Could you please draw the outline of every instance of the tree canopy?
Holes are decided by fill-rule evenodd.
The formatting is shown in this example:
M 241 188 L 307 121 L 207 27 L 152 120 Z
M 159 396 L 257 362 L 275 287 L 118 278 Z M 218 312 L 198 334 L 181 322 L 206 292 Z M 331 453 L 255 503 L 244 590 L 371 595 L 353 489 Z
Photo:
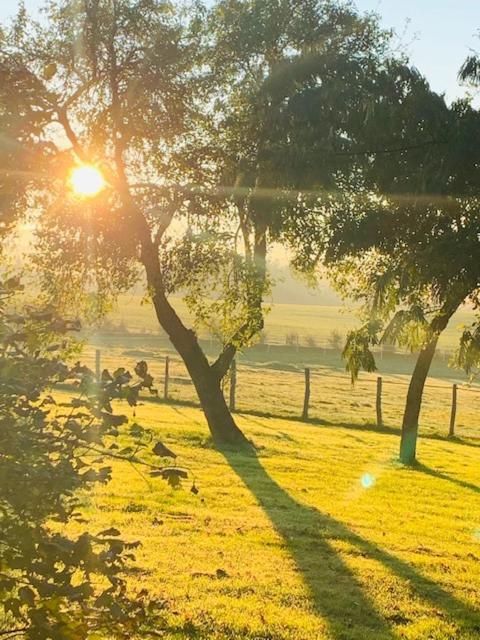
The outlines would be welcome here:
M 375 370 L 375 361 L 369 347 L 380 342 L 393 343 L 420 352 L 411 382 L 404 415 L 401 457 L 406 462 L 414 461 L 417 428 L 423 388 L 439 336 L 457 309 L 465 303 L 478 310 L 480 287 L 479 254 L 479 172 L 480 114 L 466 101 L 456 102 L 449 109 L 437 95 L 426 92 L 423 104 L 429 128 L 442 133 L 443 144 L 406 149 L 382 160 L 384 168 L 370 174 L 371 167 L 360 171 L 354 182 L 347 183 L 341 194 L 318 204 L 322 216 L 304 216 L 298 224 L 303 230 L 302 242 L 296 230 L 291 236 L 296 241 L 297 261 L 301 268 L 312 269 L 320 258 L 330 272 L 333 281 L 344 296 L 362 303 L 362 314 L 366 323 L 360 330 L 349 335 L 344 353 L 354 380 L 361 369 Z M 458 362 L 471 369 L 476 349 L 475 342 L 476 330 L 472 327 L 463 335 Z M 421 127 L 422 119 L 416 116 L 413 121 Z M 392 116 L 394 128 L 400 125 Z
M 220 385 L 238 348 L 248 344 L 263 326 L 262 302 L 269 287 L 267 256 L 272 241 L 282 241 L 285 224 L 298 209 L 298 190 L 333 187 L 338 170 L 347 174 L 365 152 L 367 122 L 371 121 L 372 101 L 382 101 L 382 77 L 397 65 L 388 53 L 388 33 L 381 32 L 375 18 L 361 15 L 343 3 L 313 1 L 293 2 L 217 2 L 209 11 L 197 5 L 187 10 L 167 3 L 126 0 L 110 2 L 59 0 L 49 4 L 43 23 L 36 26 L 21 12 L 13 28 L 4 32 L 1 51 L 2 103 L 9 113 L 17 102 L 26 106 L 17 115 L 17 128 L 48 153 L 41 154 L 23 193 L 35 198 L 38 223 L 37 265 L 44 274 L 43 287 L 56 302 L 79 304 L 78 289 L 112 296 L 133 284 L 142 266 L 158 319 L 186 363 L 216 439 L 239 439 L 240 435 L 221 395 Z M 75 162 L 95 165 L 104 173 L 109 187 L 87 202 L 68 194 L 64 184 Z M 215 363 L 208 363 L 195 335 L 176 314 L 170 295 L 176 292 L 184 295 L 198 325 L 206 325 L 217 332 L 222 346 Z
M 325 251 L 325 232 L 331 242 L 324 255 L 344 263 L 347 255 L 372 261 L 386 231 L 384 250 L 401 255 L 400 227 L 416 220 L 419 194 L 438 197 L 476 193 L 476 113 L 464 102 L 448 110 L 442 97 L 432 92 L 424 78 L 390 47 L 390 34 L 380 28 L 376 16 L 360 14 L 347 3 L 315 0 L 218 1 L 209 8 L 139 0 L 58 0 L 49 3 L 43 24 L 35 25 L 21 11 L 13 28 L 3 33 L 0 67 L 3 114 L 13 116 L 15 103 L 22 105 L 11 133 L 15 143 L 32 142 L 36 160 L 28 178 L 17 196 L 30 199 L 38 215 L 37 267 L 44 276 L 42 285 L 54 301 L 79 305 L 79 291 L 100 293 L 96 300 L 109 299 L 143 277 L 159 322 L 186 363 L 216 440 L 242 440 L 219 387 L 238 349 L 250 343 L 263 327 L 264 301 L 269 291 L 268 254 L 273 242 L 293 249 L 295 266 L 308 269 Z M 89 200 L 70 194 L 65 186 L 73 165 L 82 163 L 96 166 L 104 175 L 108 186 Z M 393 205 L 400 218 L 393 225 L 378 215 L 380 201 L 367 196 L 371 192 L 402 197 L 407 207 Z M 205 325 L 219 337 L 220 349 L 213 362 L 207 361 L 195 331 Z M 173 294 L 183 295 L 195 320 L 192 329 L 175 311 Z M 436 202 L 427 201 L 428 220 L 434 220 Z M 338 213 L 325 222 L 325 209 Z M 363 206 L 350 197 L 354 189 Z M 460 169 L 459 154 L 467 160 Z M 13 189 L 11 203 L 19 201 Z

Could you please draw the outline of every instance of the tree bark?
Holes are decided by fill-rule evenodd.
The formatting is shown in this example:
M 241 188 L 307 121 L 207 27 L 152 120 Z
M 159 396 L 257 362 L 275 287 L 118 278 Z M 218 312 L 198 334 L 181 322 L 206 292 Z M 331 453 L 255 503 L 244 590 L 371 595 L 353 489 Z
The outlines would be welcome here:
M 418 426 L 423 394 L 425 383 L 435 352 L 439 336 L 435 336 L 421 351 L 418 357 L 409 385 L 403 419 L 400 449 L 400 460 L 403 464 L 410 465 L 414 464 L 416 457 L 416 451 L 418 432 Z
M 217 444 L 242 444 L 248 441 L 235 422 L 230 412 L 221 388 L 222 376 L 212 367 L 200 346 L 195 332 L 185 326 L 165 295 L 158 255 L 158 249 L 149 237 L 144 236 L 142 243 L 142 261 L 146 270 L 149 287 L 153 292 L 153 302 L 158 321 L 169 337 L 173 345 L 185 363 L 195 388 L 203 410 L 213 439 Z
M 407 465 L 413 465 L 416 460 L 416 454 L 419 420 L 425 384 L 436 349 L 440 334 L 446 327 L 451 317 L 459 305 L 455 305 L 442 313 L 432 320 L 430 327 L 432 337 L 425 347 L 419 353 L 409 385 L 403 419 L 400 448 L 400 461 Z

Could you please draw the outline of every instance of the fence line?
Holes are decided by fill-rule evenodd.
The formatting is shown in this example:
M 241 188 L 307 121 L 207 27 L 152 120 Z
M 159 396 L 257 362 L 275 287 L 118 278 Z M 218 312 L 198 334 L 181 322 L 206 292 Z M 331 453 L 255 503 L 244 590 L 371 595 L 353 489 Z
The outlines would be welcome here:
M 254 373 L 269 378 L 275 377 L 271 384 L 266 386 L 270 392 L 288 382 L 290 394 L 280 396 L 283 402 L 289 405 L 288 416 L 307 420 L 316 418 L 321 419 L 323 415 L 312 416 L 312 397 L 319 391 L 326 391 L 325 386 L 319 388 L 314 381 L 342 380 L 348 387 L 342 391 L 350 394 L 350 416 L 352 407 L 358 420 L 361 420 L 361 408 L 372 408 L 368 416 L 363 416 L 364 421 L 375 424 L 379 427 L 399 421 L 404 403 L 397 395 L 394 401 L 385 398 L 386 390 L 390 385 L 402 386 L 407 391 L 409 382 L 377 376 L 376 380 L 365 376 L 353 387 L 349 376 L 306 368 L 302 371 L 289 371 L 246 366 L 239 368 L 237 362 L 233 360 L 230 373 L 225 380 L 225 392 L 227 389 L 229 406 L 232 411 L 248 411 L 269 413 L 270 415 L 285 415 L 286 410 L 279 407 L 279 402 L 275 401 L 275 409 L 270 412 L 263 408 L 269 397 L 263 394 L 264 386 L 256 381 L 253 395 L 249 397 L 261 402 L 260 409 L 238 400 L 238 392 L 242 386 L 248 388 L 247 378 Z M 433 403 L 427 396 L 431 390 L 452 391 L 448 404 L 449 421 L 445 418 L 445 429 L 449 436 L 455 436 L 459 412 L 466 407 L 465 403 L 459 403 L 459 392 L 468 391 L 476 395 L 475 400 L 479 400 L 478 412 L 474 413 L 474 431 L 480 436 L 480 388 L 474 388 L 458 383 L 432 384 L 426 383 L 424 397 L 424 405 Z M 182 361 L 165 356 L 163 376 L 154 374 L 159 383 L 163 382 L 163 398 L 167 401 L 183 400 L 171 391 L 174 384 L 191 385 L 192 381 L 189 376 L 172 375 L 172 366 L 184 366 Z M 325 405 L 335 405 L 334 413 L 341 417 L 338 408 L 343 408 L 345 397 L 335 403 L 323 396 L 321 400 L 316 399 L 316 406 L 321 405 L 325 415 Z M 95 352 L 95 372 L 98 380 L 101 374 L 101 352 L 98 348 Z M 444 399 L 435 397 L 435 412 Z M 337 395 L 343 390 L 336 384 L 331 392 Z M 439 424 L 444 419 L 436 417 L 434 429 L 438 430 Z M 297 399 L 293 400 L 294 386 L 297 392 Z M 368 389 L 375 383 L 370 396 Z M 362 403 L 352 401 L 354 396 Z M 263 393 L 257 393 L 260 386 Z M 387 421 L 384 409 L 387 409 Z M 361 399 L 357 397 L 361 392 Z

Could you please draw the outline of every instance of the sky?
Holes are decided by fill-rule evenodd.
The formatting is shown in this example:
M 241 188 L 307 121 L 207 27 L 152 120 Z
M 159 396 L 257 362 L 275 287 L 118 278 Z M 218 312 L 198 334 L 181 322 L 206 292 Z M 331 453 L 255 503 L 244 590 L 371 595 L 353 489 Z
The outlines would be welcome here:
M 441 93 L 445 93 L 448 101 L 465 94 L 465 88 L 460 87 L 457 81 L 457 73 L 462 63 L 472 49 L 480 50 L 480 40 L 474 36 L 480 29 L 480 0 L 356 0 L 356 5 L 360 10 L 377 12 L 382 18 L 382 22 L 385 27 L 394 28 L 398 36 L 398 43 L 405 47 L 413 63 L 428 79 L 433 89 Z M 18 6 L 18 0 L 0 0 L 0 21 L 12 15 Z M 24 0 L 28 10 L 36 11 L 43 0 Z

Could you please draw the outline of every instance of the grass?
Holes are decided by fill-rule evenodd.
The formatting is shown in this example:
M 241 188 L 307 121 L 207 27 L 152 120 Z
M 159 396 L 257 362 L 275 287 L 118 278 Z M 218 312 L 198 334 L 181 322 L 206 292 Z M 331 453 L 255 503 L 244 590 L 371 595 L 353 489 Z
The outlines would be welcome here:
M 85 500 L 91 530 L 119 527 L 128 539 L 140 539 L 143 545 L 138 557 L 138 568 L 128 577 L 132 589 L 148 587 L 156 598 L 167 600 L 165 639 L 189 638 L 248 640 L 475 640 L 480 634 L 480 518 L 478 446 L 423 437 L 419 449 L 422 465 L 415 469 L 404 469 L 395 462 L 399 436 L 358 427 L 319 426 L 288 420 L 239 415 L 238 422 L 255 445 L 255 451 L 219 451 L 211 446 L 202 414 L 194 408 L 147 403 L 137 408 L 136 420 L 153 429 L 156 435 L 178 454 L 180 463 L 187 464 L 200 490 L 198 497 L 189 492 L 189 485 L 175 491 L 157 479 L 149 483 L 125 463 L 115 463 L 113 481 Z
M 298 417 L 302 414 L 304 393 L 304 367 L 308 366 L 312 369 L 310 411 L 310 417 L 315 420 L 344 424 L 350 422 L 369 424 L 375 422 L 376 379 L 379 374 L 383 376 L 383 416 L 386 424 L 401 425 L 409 378 L 408 373 L 413 366 L 414 357 L 395 355 L 386 356 L 378 362 L 379 371 L 374 374 L 362 373 L 356 385 L 352 386 L 338 352 L 331 350 L 303 349 L 299 351 L 286 347 L 272 347 L 269 352 L 266 347 L 259 347 L 246 352 L 238 358 L 237 385 L 237 406 L 239 410 L 288 417 Z M 94 346 L 101 347 L 102 367 L 113 369 L 121 364 L 132 368 L 139 359 L 146 359 L 161 393 L 163 389 L 164 361 L 167 353 L 171 358 L 170 373 L 172 377 L 169 388 L 170 398 L 194 404 L 197 400 L 193 386 L 189 384 L 187 370 L 177 355 L 157 336 L 103 336 L 90 345 L 82 356 L 82 361 L 94 368 Z M 447 434 L 449 428 L 453 380 L 462 381 L 458 373 L 448 369 L 442 357 L 438 356 L 433 366 L 425 391 L 421 419 L 423 433 Z M 458 390 L 458 408 L 455 432 L 462 437 L 479 436 L 480 389 L 467 388 L 463 385 Z
M 280 304 L 276 303 L 271 305 L 271 309 L 265 319 L 265 332 L 269 343 L 285 344 L 285 338 L 288 333 L 298 333 L 300 344 L 305 345 L 307 337 L 313 337 L 319 345 L 325 346 L 334 328 L 344 336 L 350 330 L 359 326 L 359 321 L 352 310 L 341 306 L 305 305 L 297 304 Z M 138 331 L 145 330 L 158 332 L 158 324 L 151 304 L 142 304 L 140 295 L 127 294 L 120 297 L 117 307 L 111 314 L 111 320 L 116 323 L 123 321 L 127 327 Z M 471 323 L 474 317 L 472 311 L 463 307 L 452 319 L 447 328 L 440 337 L 439 348 L 453 351 L 458 347 L 458 343 L 461 332 L 460 327 Z M 188 313 L 184 302 L 180 299 L 174 299 L 174 305 L 181 316 L 188 319 Z
M 358 324 L 354 315 L 336 307 L 276 304 L 266 319 L 268 339 L 275 344 L 253 346 L 238 353 L 237 404 L 238 410 L 289 417 L 298 417 L 302 412 L 304 388 L 304 367 L 310 367 L 313 373 L 310 415 L 313 419 L 336 423 L 350 422 L 353 415 L 356 423 L 370 424 L 376 420 L 375 407 L 376 379 L 379 374 L 383 377 L 383 415 L 386 422 L 393 425 L 401 424 L 409 380 L 417 358 L 417 354 L 392 353 L 387 350 L 376 354 L 377 371 L 373 374 L 362 373 L 356 386 L 352 387 L 339 351 L 327 348 L 305 346 L 306 336 L 313 336 L 319 345 L 325 344 L 333 328 L 343 333 Z M 102 350 L 102 367 L 116 367 L 120 363 L 132 367 L 140 358 L 147 361 L 161 390 L 165 356 L 170 355 L 172 380 L 169 388 L 171 397 L 182 402 L 196 402 L 193 386 L 186 382 L 187 372 L 166 336 L 158 331 L 158 324 L 151 305 L 141 305 L 139 295 L 122 296 L 112 318 L 115 323 L 122 321 L 134 334 L 89 334 L 83 361 L 94 367 L 94 348 Z M 479 435 L 480 392 L 477 385 L 467 388 L 468 378 L 464 372 L 449 367 L 449 357 L 444 349 L 454 349 L 459 337 L 459 325 L 471 323 L 472 313 L 465 309 L 457 314 L 442 337 L 440 350 L 433 361 L 425 391 L 422 413 L 422 428 L 424 432 L 447 434 L 449 429 L 453 383 L 459 384 L 456 432 L 463 437 Z M 217 356 L 219 345 L 204 337 L 201 341 L 202 347 L 211 359 Z M 300 336 L 300 347 L 285 345 L 285 334 L 294 332 Z M 185 307 L 181 301 L 176 301 L 181 312 L 185 315 Z

